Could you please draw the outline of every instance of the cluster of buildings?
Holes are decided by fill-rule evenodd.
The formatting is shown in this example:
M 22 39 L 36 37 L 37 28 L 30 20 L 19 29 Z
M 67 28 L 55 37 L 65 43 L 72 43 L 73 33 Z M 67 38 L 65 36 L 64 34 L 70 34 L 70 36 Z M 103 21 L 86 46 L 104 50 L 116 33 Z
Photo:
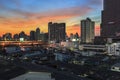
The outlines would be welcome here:
M 40 32 L 40 29 L 38 28 L 37 27 L 36 31 L 32 31 L 34 30 L 30 31 L 30 40 L 33 41 L 45 41 L 46 42 L 48 38 L 48 33 L 44 33 Z
M 30 68 L 34 67 L 36 70 L 41 68 L 42 70 L 43 68 L 47 69 L 53 73 L 55 73 L 54 75 L 55 77 L 59 77 L 58 79 L 62 80 L 65 78 L 65 80 L 75 80 L 73 79 L 66 79 L 66 77 L 62 78 L 62 76 L 66 76 L 69 78 L 74 78 L 78 77 L 79 78 L 78 80 L 81 78 L 82 80 L 96 79 L 103 80 L 118 80 L 120 79 L 119 74 L 120 76 L 120 41 L 120 25 L 119 21 L 120 17 L 120 4 L 120 0 L 112 1 L 114 0 L 104 0 L 104 9 L 102 12 L 101 34 L 101 36 L 99 36 L 95 37 L 95 22 L 88 18 L 81 20 L 81 26 L 80 24 L 81 30 L 81 37 L 79 37 L 78 33 L 74 34 L 71 33 L 69 39 L 66 35 L 66 24 L 64 23 L 55 23 L 49 22 L 48 25 L 48 33 L 42 33 L 38 27 L 35 31 L 31 30 L 29 36 L 24 33 L 23 31 L 18 34 L 14 34 L 13 37 L 11 33 L 7 33 L 2 36 L 0 40 L 9 40 L 7 41 L 16 40 L 14 41 L 24 40 L 29 41 L 27 40 L 34 41 L 44 41 L 49 42 L 49 47 L 45 49 L 39 48 L 40 50 L 38 51 L 30 52 L 23 55 L 20 58 L 17 62 L 21 61 L 30 60 L 30 66 L 32 62 L 32 67 L 30 67 Z M 44 80 L 56 80 L 53 78 L 51 78 L 51 73 L 33 72 L 28 72 L 28 73 L 12 79 L 10 80 L 20 80 L 24 78 L 22 77 L 26 78 L 23 80 L 27 80 L 30 78 L 35 78 L 36 80 L 41 79 L 48 78 Z M 15 51 L 19 50 L 19 48 L 15 48 L 11 50 Z M 7 53 L 10 52 L 8 48 L 8 52 L 6 50 L 6 54 Z M 40 66 L 36 66 L 36 64 L 39 65 L 40 63 Z M 27 50 L 30 51 L 30 49 Z M 82 79 L 82 78 L 84 78 L 86 79 Z M 63 75 L 62 73 L 63 70 Z M 43 75 L 41 76 L 38 75 Z
M 120 7 L 119 3 L 120 5 L 120 0 L 112 1 L 114 0 L 104 0 L 103 3 L 104 1 L 104 5 L 101 18 L 101 32 L 100 30 L 101 35 L 99 37 L 95 37 L 94 34 L 94 27 L 93 27 L 95 23 L 88 18 L 86 20 L 82 20 L 81 23 L 81 42 L 84 43 L 89 43 L 93 42 L 97 44 L 106 44 L 108 40 L 108 38 L 111 38 L 111 40 L 116 39 L 116 41 L 118 40 L 119 42 L 120 36 L 120 14 L 119 16 L 120 12 L 120 8 L 118 7 Z
M 46 41 L 48 38 L 48 33 L 44 33 L 40 32 L 40 29 L 38 28 L 36 28 L 36 31 L 32 31 L 34 30 L 30 31 L 29 37 L 24 31 L 22 31 L 18 34 L 14 34 L 13 37 L 11 33 L 5 33 L 0 39 L 2 41 L 21 41 L 19 40 L 26 41 Z
M 86 20 L 82 20 L 81 23 L 81 44 L 83 45 L 80 45 L 80 48 L 90 50 L 102 50 L 106 51 L 107 54 L 112 55 L 118 55 L 116 56 L 120 55 L 120 14 L 119 16 L 120 12 L 120 8 L 118 7 L 120 7 L 119 3 L 120 5 L 120 0 L 112 1 L 114 0 L 104 0 L 103 3 L 104 1 L 104 5 L 102 13 L 101 22 L 101 28 L 100 32 L 101 34 L 100 36 L 96 36 L 95 38 L 94 33 L 94 27 L 95 23 L 88 18 Z M 91 44 L 88 44 L 89 43 Z
M 101 36 L 96 39 L 97 42 L 100 43 L 102 42 L 103 44 L 104 42 L 107 47 L 107 53 L 116 55 L 120 55 L 120 42 L 119 44 L 120 40 L 120 21 L 119 23 L 120 19 L 120 14 L 119 16 L 120 12 L 120 8 L 118 7 L 120 7 L 119 3 L 120 5 L 120 0 L 114 0 L 116 1 L 110 0 L 104 0 L 104 5 L 102 13 L 101 30 Z M 99 41 L 100 40 L 102 41 Z
M 120 12 L 119 5 L 120 1 L 118 0 L 114 1 L 110 0 L 104 0 L 104 5 L 102 13 L 101 30 L 101 36 L 95 36 L 95 22 L 93 21 L 89 18 L 87 18 L 83 20 L 81 20 L 81 26 L 80 24 L 81 33 L 81 37 L 79 37 L 78 33 L 74 34 L 70 34 L 70 36 L 68 39 L 66 32 L 66 23 L 55 23 L 49 22 L 48 25 L 48 33 L 44 33 L 40 32 L 40 30 L 38 27 L 35 31 L 31 30 L 29 36 L 25 34 L 25 32 L 23 31 L 18 34 L 14 34 L 13 37 L 11 33 L 7 33 L 2 36 L 1 39 L 2 40 L 16 40 L 14 41 L 21 40 L 39 41 L 45 41 L 50 43 L 51 44 L 56 43 L 60 43 L 62 46 L 67 47 L 72 47 L 79 48 L 79 44 L 81 49 L 81 45 L 83 45 L 82 48 L 85 48 L 86 44 L 91 45 L 93 46 L 88 47 L 86 47 L 90 49 L 90 47 L 95 49 L 96 46 L 93 45 L 98 45 L 97 48 L 98 49 L 102 49 L 100 45 L 106 45 L 109 51 L 107 52 L 112 52 L 110 50 L 114 50 L 112 49 L 112 45 L 114 45 L 114 47 L 117 47 L 119 45 L 120 37 L 120 27 L 119 29 L 120 23 L 119 24 L 120 16 Z M 117 49 L 118 52 L 120 52 L 119 46 L 118 48 L 115 48 L 113 49 Z M 117 52 L 116 54 L 118 54 Z
M 0 38 L 2 42 L 3 41 L 19 41 L 21 39 L 27 41 L 44 41 L 57 42 L 64 41 L 66 38 L 66 24 L 64 23 L 55 23 L 49 22 L 48 25 L 48 33 L 46 33 L 40 32 L 40 28 L 36 28 L 35 32 L 34 30 L 30 31 L 29 37 L 27 34 L 26 35 L 24 31 L 22 31 L 18 34 L 14 34 L 13 37 L 11 33 L 6 33 Z
M 111 55 L 118 55 L 116 56 L 120 55 L 120 46 L 119 48 L 120 44 L 120 22 L 119 24 L 120 18 L 120 7 L 119 9 L 120 5 L 119 6 L 120 2 L 119 0 L 114 1 L 112 0 L 111 0 L 104 0 L 104 5 L 102 13 L 101 29 L 100 31 L 101 35 L 99 36 L 95 36 L 95 22 L 90 19 L 91 18 L 86 18 L 85 20 L 81 20 L 81 26 L 80 24 L 81 30 L 81 37 L 79 41 L 79 43 L 75 43 L 75 38 L 74 38 L 70 40 L 74 42 L 73 43 L 77 44 L 78 44 L 79 50 L 96 51 L 103 51 L 108 54 Z M 75 44 L 71 45 L 75 47 L 75 45 L 73 45 Z M 72 38 L 71 35 L 70 38 Z M 67 43 L 66 45 L 68 45 Z M 63 43 L 62 44 L 63 46 Z
M 81 43 L 93 43 L 95 35 L 95 34 L 94 27 L 95 29 L 94 25 L 95 27 L 95 22 L 93 21 L 89 18 L 85 19 L 87 20 L 82 20 L 81 23 Z

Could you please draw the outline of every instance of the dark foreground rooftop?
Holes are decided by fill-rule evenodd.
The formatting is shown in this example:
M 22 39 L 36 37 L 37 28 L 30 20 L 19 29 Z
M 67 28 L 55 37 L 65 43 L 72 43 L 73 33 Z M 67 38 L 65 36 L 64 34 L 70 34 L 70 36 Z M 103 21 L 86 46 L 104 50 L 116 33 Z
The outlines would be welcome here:
M 8 80 L 12 78 L 16 77 L 27 72 L 24 68 L 18 67 L 11 64 L 3 60 L 0 60 L 0 80 Z

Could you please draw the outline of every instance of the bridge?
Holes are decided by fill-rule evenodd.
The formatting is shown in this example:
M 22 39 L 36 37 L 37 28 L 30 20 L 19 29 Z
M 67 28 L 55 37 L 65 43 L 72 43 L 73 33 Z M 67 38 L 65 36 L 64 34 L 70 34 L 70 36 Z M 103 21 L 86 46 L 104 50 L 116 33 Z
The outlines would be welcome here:
M 16 41 L 0 41 L 0 46 L 28 46 L 41 45 L 47 45 L 47 42 L 39 41 L 22 41 L 24 42 Z

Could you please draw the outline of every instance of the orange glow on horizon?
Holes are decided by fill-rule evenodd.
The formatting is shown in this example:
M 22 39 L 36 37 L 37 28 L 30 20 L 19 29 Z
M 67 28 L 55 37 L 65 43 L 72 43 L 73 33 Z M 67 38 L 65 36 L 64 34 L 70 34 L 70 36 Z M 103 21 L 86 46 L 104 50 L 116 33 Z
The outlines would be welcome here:
M 2 36 L 4 34 L 9 32 L 13 34 L 12 35 L 16 34 L 17 33 L 18 34 L 22 31 L 24 31 L 28 36 L 31 30 L 35 30 L 38 26 L 39 28 L 40 26 L 41 32 L 48 32 L 48 30 L 47 25 L 41 25 L 43 26 L 37 25 L 33 25 L 29 27 L 25 26 L 27 27 L 22 27 L 10 28 L 8 27 L 7 29 L 5 28 L 0 29 L 0 36 Z M 81 34 L 80 27 L 79 25 L 74 25 L 72 26 L 67 26 L 66 28 L 66 32 L 69 37 L 72 32 L 74 34 L 77 33 L 80 35 L 81 35 L 80 32 Z M 100 35 L 100 26 L 96 26 L 95 29 L 95 33 L 96 35 Z M 0 25 L 0 26 L 4 26 L 5 25 Z M 45 27 L 44 28 L 44 26 L 45 26 Z
M 69 26 L 67 29 L 67 33 L 69 37 L 71 33 L 75 34 L 76 33 L 80 34 L 78 35 L 81 36 L 81 30 L 79 25 L 74 25 L 76 26 L 72 25 L 74 26 Z M 100 34 L 100 27 L 101 26 L 97 25 L 95 27 L 95 36 L 99 36 Z
M 13 17 L 9 16 L 10 15 L 0 18 L 0 22 L 1 20 L 0 25 L 1 29 L 0 30 L 0 35 L 2 36 L 4 34 L 9 32 L 13 34 L 17 33 L 21 33 L 19 32 L 23 31 L 28 35 L 30 34 L 28 33 L 32 30 L 35 30 L 38 26 L 41 30 L 41 32 L 48 32 L 48 22 L 64 22 L 68 25 L 66 31 L 69 36 L 69 33 L 74 33 L 79 32 L 77 33 L 81 32 L 79 30 L 81 29 L 70 27 L 68 26 L 71 25 L 66 23 L 68 22 L 74 18 L 76 18 L 84 15 L 90 12 L 91 10 L 92 12 L 92 8 L 88 7 L 74 6 L 76 7 L 64 8 L 54 10 L 50 10 L 49 12 L 49 10 L 45 12 L 39 12 L 35 13 L 31 12 L 29 13 L 25 11 L 14 10 L 12 11 L 14 15 Z M 73 29 L 75 30 L 72 30 Z
M 20 0 L 19 1 L 15 0 L 10 1 L 8 0 L 1 0 L 0 7 L 1 10 L 0 15 L 0 36 L 1 36 L 6 33 L 12 33 L 12 37 L 14 34 L 18 34 L 22 31 L 26 32 L 24 33 L 28 35 L 29 35 L 31 30 L 35 30 L 39 27 L 40 28 L 40 32 L 44 32 L 44 33 L 48 32 L 48 24 L 49 22 L 58 23 L 66 23 L 66 32 L 68 36 L 72 33 L 74 34 L 77 33 L 80 35 L 81 31 L 80 30 L 80 20 L 81 20 L 88 16 L 94 18 L 92 19 L 97 20 L 98 25 L 97 23 L 95 30 L 95 34 L 98 35 L 100 34 L 100 29 L 99 25 L 100 21 L 100 15 L 94 15 L 94 14 L 97 14 L 92 12 L 96 11 L 96 7 L 94 8 L 85 4 L 76 5 L 76 3 L 82 3 L 82 1 L 78 0 L 68 1 L 67 0 L 63 2 L 62 0 L 58 0 L 61 2 L 54 1 L 53 3 L 52 1 L 52 7 L 51 4 L 49 1 L 42 0 L 34 1 Z M 91 2 L 93 3 L 88 5 L 93 5 L 97 3 L 93 1 Z M 36 5 L 33 5 L 33 1 L 34 3 L 38 2 L 37 3 Z M 87 3 L 90 1 L 85 1 Z M 100 3 L 99 0 L 98 3 Z M 66 1 L 67 4 L 65 4 Z M 93 15 L 91 15 L 92 13 L 93 13 Z M 83 1 L 84 4 L 84 0 Z M 43 2 L 45 3 L 42 3 Z M 64 6 L 63 4 L 64 3 Z M 41 4 L 43 5 L 40 5 Z

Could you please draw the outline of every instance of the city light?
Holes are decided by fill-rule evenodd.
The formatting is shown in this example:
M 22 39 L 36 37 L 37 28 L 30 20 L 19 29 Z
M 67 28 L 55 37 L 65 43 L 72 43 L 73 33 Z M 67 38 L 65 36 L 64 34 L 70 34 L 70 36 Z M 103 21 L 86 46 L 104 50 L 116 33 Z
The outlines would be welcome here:
M 24 38 L 20 38 L 20 42 L 23 42 L 24 40 Z
M 0 58 L 0 80 L 120 80 L 120 0 L 0 0 Z

